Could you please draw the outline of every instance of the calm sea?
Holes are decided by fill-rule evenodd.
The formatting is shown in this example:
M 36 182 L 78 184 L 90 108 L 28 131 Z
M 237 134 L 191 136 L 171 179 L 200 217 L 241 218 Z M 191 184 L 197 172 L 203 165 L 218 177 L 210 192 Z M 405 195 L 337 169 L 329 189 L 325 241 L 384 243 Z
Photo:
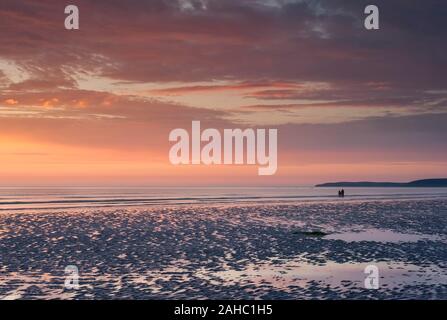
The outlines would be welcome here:
M 0 210 L 48 209 L 65 208 L 100 207 L 131 206 L 169 204 L 220 203 L 255 202 L 255 203 L 283 201 L 317 201 L 338 200 L 337 188 L 291 187 L 186 187 L 179 188 L 167 187 L 94 187 L 59 187 L 45 188 L 41 187 L 23 188 L 12 188 L 0 187 Z M 345 188 L 346 196 L 343 200 L 386 199 L 408 199 L 441 198 L 447 197 L 447 188 Z

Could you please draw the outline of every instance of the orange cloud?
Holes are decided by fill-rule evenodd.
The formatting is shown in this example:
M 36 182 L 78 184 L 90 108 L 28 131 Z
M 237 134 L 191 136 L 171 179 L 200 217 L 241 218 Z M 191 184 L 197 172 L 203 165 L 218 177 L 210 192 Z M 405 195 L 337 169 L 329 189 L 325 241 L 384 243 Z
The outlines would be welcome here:
M 87 101 L 83 100 L 78 100 L 76 101 L 75 99 L 75 106 L 80 108 L 84 108 L 87 107 L 88 104 Z
M 278 81 L 276 82 L 242 82 L 234 84 L 216 85 L 205 85 L 189 86 L 175 87 L 162 89 L 152 90 L 151 93 L 162 95 L 184 95 L 194 93 L 213 92 L 236 91 L 241 91 L 264 88 L 278 89 L 293 88 L 300 88 L 301 86 L 295 83 Z
M 9 99 L 4 100 L 4 103 L 8 105 L 14 105 L 18 104 L 18 100 L 16 100 L 11 98 Z
M 51 98 L 53 99 L 41 100 L 41 106 L 48 108 L 53 107 L 57 104 L 58 104 L 59 100 L 58 98 Z

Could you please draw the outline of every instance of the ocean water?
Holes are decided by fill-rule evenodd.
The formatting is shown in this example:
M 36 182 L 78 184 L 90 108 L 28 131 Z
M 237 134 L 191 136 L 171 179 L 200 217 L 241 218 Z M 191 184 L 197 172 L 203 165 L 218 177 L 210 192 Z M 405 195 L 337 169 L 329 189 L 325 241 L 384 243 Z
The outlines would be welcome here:
M 107 207 L 176 204 L 219 203 L 229 203 L 252 202 L 260 203 L 280 201 L 311 201 L 338 200 L 337 188 L 293 187 L 187 187 L 180 188 L 166 187 L 103 187 L 99 188 L 85 187 L 69 187 L 47 188 L 40 187 L 24 188 L 10 188 L 0 187 L 0 210 L 49 209 L 95 207 Z M 345 188 L 346 196 L 343 200 L 418 199 L 430 199 L 447 197 L 447 188 Z

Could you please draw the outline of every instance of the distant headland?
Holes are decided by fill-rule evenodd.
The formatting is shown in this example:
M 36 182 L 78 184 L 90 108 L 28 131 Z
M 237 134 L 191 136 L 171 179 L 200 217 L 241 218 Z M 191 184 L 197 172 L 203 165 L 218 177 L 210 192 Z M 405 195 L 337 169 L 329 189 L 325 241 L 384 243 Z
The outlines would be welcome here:
M 438 179 L 429 179 L 417 180 L 405 183 L 389 182 L 370 182 L 366 181 L 362 182 L 334 182 L 328 183 L 318 184 L 314 187 L 425 187 L 429 188 L 442 187 L 447 187 L 447 178 L 440 178 Z

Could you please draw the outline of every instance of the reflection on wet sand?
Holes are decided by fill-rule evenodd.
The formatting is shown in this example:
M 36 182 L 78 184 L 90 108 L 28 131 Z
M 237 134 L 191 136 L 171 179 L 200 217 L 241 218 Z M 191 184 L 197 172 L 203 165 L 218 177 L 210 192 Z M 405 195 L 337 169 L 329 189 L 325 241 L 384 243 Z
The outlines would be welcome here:
M 180 205 L 167 207 L 91 208 L 18 212 L 3 212 L 0 216 L 0 242 L 1 248 L 0 299 L 111 299 L 122 298 L 145 299 L 240 299 L 335 299 L 339 298 L 362 299 L 366 298 L 381 299 L 447 299 L 446 239 L 447 200 L 432 200 L 360 201 L 295 203 L 195 205 Z M 364 268 L 369 264 L 375 264 L 380 270 L 380 290 L 364 289 Z M 64 289 L 64 270 L 67 265 L 77 265 L 80 273 L 80 288 L 75 290 Z

